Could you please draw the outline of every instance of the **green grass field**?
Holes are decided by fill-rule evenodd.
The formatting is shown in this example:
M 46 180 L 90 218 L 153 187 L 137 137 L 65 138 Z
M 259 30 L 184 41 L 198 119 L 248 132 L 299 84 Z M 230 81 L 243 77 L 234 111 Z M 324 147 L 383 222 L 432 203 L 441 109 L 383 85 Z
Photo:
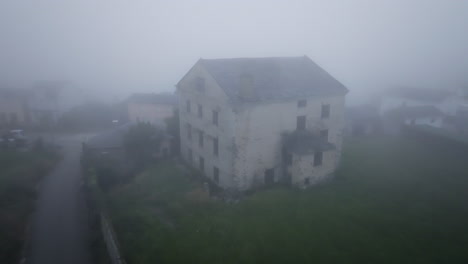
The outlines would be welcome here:
M 406 139 L 390 138 L 375 138 L 349 142 L 345 144 L 342 166 L 334 181 L 302 191 L 281 187 L 255 193 L 236 204 L 228 204 L 207 199 L 197 182 L 189 179 L 176 164 L 161 164 L 136 177 L 132 183 L 113 189 L 108 196 L 108 203 L 124 254 L 130 264 L 159 263 L 468 263 L 468 155 L 460 151 Z
M 47 152 L 21 152 L 0 150 L 0 250 L 0 263 L 18 263 L 18 254 L 21 249 L 24 238 L 25 227 L 29 216 L 33 208 L 33 203 L 36 197 L 36 185 L 40 177 L 44 176 L 50 168 L 54 165 L 58 158 L 57 153 Z

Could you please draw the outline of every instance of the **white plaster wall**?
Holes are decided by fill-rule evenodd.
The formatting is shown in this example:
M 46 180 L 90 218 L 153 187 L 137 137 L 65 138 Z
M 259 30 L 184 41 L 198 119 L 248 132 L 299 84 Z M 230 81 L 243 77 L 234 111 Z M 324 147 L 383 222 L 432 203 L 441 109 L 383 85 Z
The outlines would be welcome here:
M 324 129 L 329 129 L 329 141 L 337 146 L 337 153 L 341 152 L 342 139 L 344 124 L 344 95 L 339 96 L 318 98 L 308 98 L 307 106 L 303 108 L 297 108 L 297 100 L 286 102 L 267 103 L 248 106 L 244 106 L 239 109 L 236 116 L 234 166 L 234 174 L 238 179 L 238 188 L 243 190 L 260 185 L 264 183 L 264 174 L 267 169 L 275 169 L 275 181 L 283 176 L 281 172 L 282 161 L 281 154 L 281 135 L 285 132 L 293 132 L 296 128 L 296 120 L 297 116 L 306 115 L 306 126 L 308 130 L 317 131 Z M 330 118 L 321 120 L 321 110 L 322 104 L 330 104 L 331 107 Z M 335 168 L 339 162 L 340 156 L 338 153 L 331 161 Z
M 233 136 L 233 113 L 228 101 L 227 97 L 212 77 L 197 63 L 179 83 L 177 92 L 179 101 L 181 152 L 186 162 L 190 163 L 195 168 L 199 168 L 199 157 L 203 157 L 205 170 L 204 174 L 213 180 L 213 167 L 219 168 L 219 185 L 224 188 L 230 188 L 234 187 L 232 170 Z M 195 82 L 197 77 L 203 77 L 205 80 L 205 87 L 204 91 L 198 91 L 195 87 Z M 218 156 L 213 155 L 213 138 L 218 137 Z M 212 121 L 212 110 L 218 111 L 218 126 L 214 125 Z M 199 147 L 199 140 L 198 135 L 200 129 L 204 132 L 204 142 L 203 147 Z M 192 128 L 192 140 L 190 141 L 187 136 L 187 124 L 190 124 Z M 203 105 L 203 117 L 199 119 L 198 112 L 198 104 Z M 189 99 L 191 103 L 191 112 L 186 112 L 186 103 Z M 188 148 L 192 149 L 193 156 L 192 161 L 189 160 L 188 153 Z
M 276 181 L 282 176 L 281 151 L 281 133 L 296 130 L 296 117 L 305 114 L 307 129 L 315 130 L 329 129 L 329 141 L 337 146 L 338 152 L 330 161 L 336 168 L 340 155 L 344 121 L 344 95 L 328 97 L 317 97 L 309 98 L 306 108 L 297 108 L 297 100 L 286 102 L 273 102 L 249 105 L 232 105 L 229 99 L 213 78 L 208 74 L 200 63 L 197 63 L 183 78 L 178 84 L 177 89 L 179 104 L 180 124 L 181 152 L 184 159 L 195 168 L 199 167 L 199 156 L 204 158 L 204 173 L 208 178 L 213 178 L 213 166 L 219 168 L 219 185 L 224 188 L 229 189 L 245 190 L 264 183 L 264 174 L 266 169 L 274 168 Z M 321 104 L 331 104 L 331 114 L 329 118 L 321 121 Z M 218 138 L 219 156 L 214 156 L 212 141 L 213 136 Z M 199 91 L 195 84 L 198 77 L 203 77 L 205 81 L 205 89 Z M 212 112 L 215 108 L 219 113 L 218 119 L 219 126 L 212 125 Z M 204 131 L 204 147 L 199 147 L 198 130 Z M 187 138 L 187 123 L 192 126 L 192 141 Z M 198 117 L 198 104 L 203 105 L 203 118 Z M 191 111 L 187 113 L 186 106 L 187 99 L 191 101 Z M 192 150 L 192 160 L 189 160 L 188 149 Z
M 305 156 L 293 155 L 292 160 L 292 165 L 288 168 L 288 172 L 291 176 L 291 183 L 296 186 L 302 187 L 306 186 L 305 183 L 305 179 L 309 177 L 309 185 L 315 184 L 325 179 L 329 175 L 334 172 L 336 168 L 336 164 L 335 162 L 338 157 L 338 150 L 330 150 L 323 152 L 322 165 L 314 166 L 314 156 L 313 154 Z

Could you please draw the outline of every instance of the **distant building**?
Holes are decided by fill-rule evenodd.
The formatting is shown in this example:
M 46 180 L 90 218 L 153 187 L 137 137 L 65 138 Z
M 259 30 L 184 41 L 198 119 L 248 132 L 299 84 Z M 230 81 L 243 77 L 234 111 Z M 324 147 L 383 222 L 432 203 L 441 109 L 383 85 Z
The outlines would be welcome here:
M 63 82 L 55 81 L 43 81 L 36 84 L 32 87 L 33 88 L 28 90 L 28 105 L 30 113 L 31 118 L 31 122 L 33 126 L 40 126 L 44 127 L 56 125 L 60 114 L 59 102 L 61 93 L 65 84 Z
M 177 90 L 179 101 L 181 152 L 185 161 L 198 169 L 216 184 L 225 189 L 242 191 L 284 180 L 298 186 L 305 187 L 325 179 L 334 172 L 340 160 L 344 123 L 345 96 L 348 90 L 344 86 L 306 56 L 302 57 L 217 59 L 210 60 L 200 59 L 177 84 Z
M 443 123 L 443 128 L 449 131 L 462 135 L 467 136 L 468 134 L 468 112 L 461 111 L 454 116 L 450 116 L 445 119 Z
M 113 165 L 119 166 L 121 165 L 126 166 L 126 156 L 124 142 L 125 136 L 135 123 L 128 123 L 126 124 L 104 132 L 102 132 L 88 139 L 83 145 L 83 150 L 88 154 L 95 159 L 110 161 L 113 161 Z M 156 158 L 166 157 L 170 155 L 170 144 L 171 136 L 166 133 L 164 133 L 159 149 L 154 150 L 153 156 Z
M 174 111 L 177 103 L 177 99 L 174 95 L 166 93 L 168 94 L 134 94 L 127 100 L 128 114 L 129 120 L 132 122 L 146 122 L 155 125 L 164 125 L 165 119 L 166 119 L 174 115 Z
M 459 107 L 459 101 L 458 97 L 454 92 L 447 90 L 442 90 L 428 89 L 409 87 L 400 87 L 388 91 L 381 97 L 380 112 L 382 116 L 396 109 L 403 107 L 433 106 L 446 115 L 455 115 Z
M 410 107 L 403 107 L 392 112 L 391 114 L 397 118 L 400 118 L 405 125 L 426 125 L 439 128 L 442 127 L 443 120 L 445 116 L 439 109 L 433 106 L 414 106 Z
M 28 106 L 28 94 L 26 91 L 10 89 L 0 89 L 0 128 L 15 128 L 29 126 L 31 122 L 30 114 Z
M 461 87 L 456 90 L 456 94 L 458 101 L 458 103 L 457 114 L 462 114 L 460 115 L 465 116 L 468 112 L 468 85 L 466 85 Z

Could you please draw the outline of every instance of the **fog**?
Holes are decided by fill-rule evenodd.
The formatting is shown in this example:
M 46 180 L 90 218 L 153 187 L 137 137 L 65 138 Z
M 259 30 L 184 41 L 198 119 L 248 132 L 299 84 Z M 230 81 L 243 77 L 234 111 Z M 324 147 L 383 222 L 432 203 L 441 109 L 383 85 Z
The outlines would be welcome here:
M 208 1 L 177 0 L 173 1 L 130 0 L 1 0 L 0 8 L 0 86 L 26 89 L 39 80 L 64 80 L 87 96 L 115 101 L 123 99 L 133 92 L 173 91 L 176 83 L 199 58 L 290 56 L 308 56 L 328 71 L 351 90 L 347 101 L 358 102 L 371 92 L 398 85 L 440 88 L 451 88 L 468 83 L 468 1 L 419 0 L 415 1 L 398 0 L 386 1 L 321 1 L 299 0 L 277 1 L 268 0 Z
M 156 263 L 468 263 L 468 0 L 0 0 L 0 264 Z

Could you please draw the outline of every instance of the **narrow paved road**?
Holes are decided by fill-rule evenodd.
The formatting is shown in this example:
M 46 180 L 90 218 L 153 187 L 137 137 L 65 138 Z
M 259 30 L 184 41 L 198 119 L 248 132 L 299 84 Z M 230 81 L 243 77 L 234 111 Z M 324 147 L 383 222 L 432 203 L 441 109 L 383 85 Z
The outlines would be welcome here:
M 58 144 L 62 145 L 63 159 L 51 173 L 45 177 L 40 187 L 36 208 L 32 221 L 30 243 L 26 250 L 26 264 L 91 264 L 89 248 L 87 244 L 87 237 L 88 233 L 86 209 L 84 194 L 82 192 L 79 159 L 81 148 L 81 142 L 84 136 L 67 136 L 58 139 Z

